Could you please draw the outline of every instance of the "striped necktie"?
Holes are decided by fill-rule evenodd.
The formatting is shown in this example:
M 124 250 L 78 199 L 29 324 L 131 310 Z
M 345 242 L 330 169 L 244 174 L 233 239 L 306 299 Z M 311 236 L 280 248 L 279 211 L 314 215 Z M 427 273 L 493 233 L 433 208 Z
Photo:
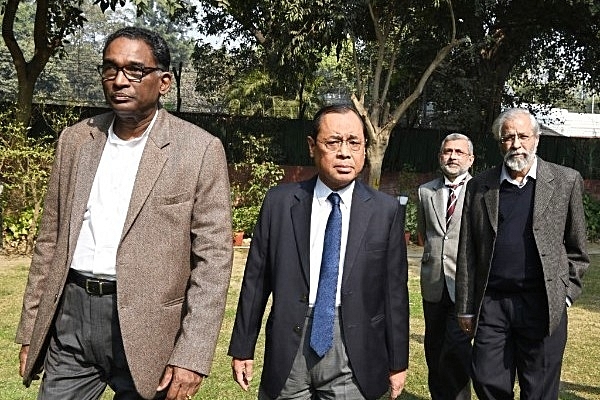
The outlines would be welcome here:
M 446 187 L 448 187 L 449 191 L 446 214 L 446 227 L 448 227 L 450 223 L 453 214 L 456 206 L 457 197 L 455 191 L 458 187 L 464 185 L 465 181 L 463 179 L 460 183 L 456 184 L 447 184 Z

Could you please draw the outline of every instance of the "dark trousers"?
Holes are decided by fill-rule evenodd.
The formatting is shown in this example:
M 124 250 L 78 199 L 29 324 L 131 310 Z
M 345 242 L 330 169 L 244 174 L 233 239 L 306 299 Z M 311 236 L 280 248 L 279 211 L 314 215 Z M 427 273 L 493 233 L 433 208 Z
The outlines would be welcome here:
M 471 358 L 471 339 L 459 328 L 456 316 L 455 305 L 450 298 L 445 284 L 442 299 L 438 303 L 423 301 L 423 306 L 425 322 L 425 334 L 424 343 L 426 360 L 428 367 L 428 385 L 432 400 L 471 400 L 470 380 Z
M 138 400 L 142 399 L 135 389 L 125 356 L 118 319 L 116 303 L 116 295 L 91 296 L 82 288 L 73 283 L 68 283 L 64 290 L 62 303 L 59 309 L 44 366 L 44 374 L 37 400 L 94 400 L 100 397 L 108 384 L 115 392 L 115 400 Z
M 559 325 L 552 335 L 548 335 L 548 307 L 545 292 L 513 293 L 498 293 L 490 292 L 484 296 L 478 327 L 474 341 L 473 356 L 473 384 L 479 399 L 514 399 L 515 374 L 519 377 L 520 399 L 543 400 L 558 400 L 561 367 L 567 336 L 567 318 L 566 307 Z

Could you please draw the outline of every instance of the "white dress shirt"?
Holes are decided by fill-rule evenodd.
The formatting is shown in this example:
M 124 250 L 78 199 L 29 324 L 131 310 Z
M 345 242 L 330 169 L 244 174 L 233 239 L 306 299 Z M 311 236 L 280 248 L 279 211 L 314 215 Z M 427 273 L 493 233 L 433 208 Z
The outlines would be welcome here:
M 332 208 L 331 203 L 326 199 L 333 191 L 329 188 L 318 178 L 315 186 L 312 204 L 310 231 L 310 273 L 309 304 L 312 308 L 316 300 L 324 242 L 324 237 L 327 221 Z M 340 207 L 342 218 L 342 232 L 336 298 L 336 306 L 340 306 L 340 293 L 348 233 L 349 221 L 354 182 L 340 190 L 335 192 L 341 196 Z
M 149 133 L 153 126 L 157 116 L 157 112 L 148 127 L 141 136 L 127 141 L 121 139 L 114 133 L 113 122 L 109 128 L 108 136 L 93 183 L 84 217 L 80 234 L 77 242 L 71 267 L 81 273 L 107 279 L 116 279 L 116 256 L 122 233 L 140 161 Z

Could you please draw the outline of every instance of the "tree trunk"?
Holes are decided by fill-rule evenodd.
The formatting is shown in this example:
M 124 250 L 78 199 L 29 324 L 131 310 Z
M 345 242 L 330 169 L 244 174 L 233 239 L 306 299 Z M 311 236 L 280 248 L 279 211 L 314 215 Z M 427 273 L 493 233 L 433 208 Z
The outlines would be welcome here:
M 372 136 L 367 149 L 367 156 L 369 168 L 368 172 L 367 183 L 372 187 L 379 190 L 383 160 L 389 141 L 388 139 L 390 134 L 387 130 L 381 130 L 377 134 Z
M 32 108 L 34 88 L 36 79 L 31 80 L 26 78 L 18 80 L 18 90 L 17 101 L 16 108 L 17 106 L 16 114 L 17 122 L 23 123 L 23 126 L 29 126 L 30 121 L 32 113 Z

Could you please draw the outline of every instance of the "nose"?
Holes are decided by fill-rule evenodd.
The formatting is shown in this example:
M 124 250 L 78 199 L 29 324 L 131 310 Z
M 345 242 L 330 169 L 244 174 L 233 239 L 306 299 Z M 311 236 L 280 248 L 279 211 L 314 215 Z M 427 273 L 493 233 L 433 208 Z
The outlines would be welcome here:
M 125 75 L 122 69 L 119 69 L 113 81 L 114 81 L 115 84 L 119 86 L 128 86 L 130 81 L 129 80 Z
M 344 140 L 340 142 L 340 146 L 338 150 L 338 155 L 344 158 L 346 158 L 350 157 L 351 150 L 348 141 Z

